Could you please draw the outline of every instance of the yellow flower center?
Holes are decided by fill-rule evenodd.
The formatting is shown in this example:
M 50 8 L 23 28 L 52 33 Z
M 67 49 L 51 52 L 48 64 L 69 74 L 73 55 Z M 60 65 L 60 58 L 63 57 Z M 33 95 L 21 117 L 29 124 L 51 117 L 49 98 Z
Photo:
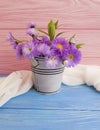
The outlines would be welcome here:
M 63 49 L 63 45 L 60 43 L 58 43 L 57 46 L 61 51 Z
M 57 60 L 57 58 L 55 57 L 51 58 L 54 60 Z
M 32 48 L 29 48 L 30 53 L 32 50 Z
M 70 56 L 68 56 L 70 60 L 73 60 L 74 58 L 75 57 L 71 54 L 68 55 Z

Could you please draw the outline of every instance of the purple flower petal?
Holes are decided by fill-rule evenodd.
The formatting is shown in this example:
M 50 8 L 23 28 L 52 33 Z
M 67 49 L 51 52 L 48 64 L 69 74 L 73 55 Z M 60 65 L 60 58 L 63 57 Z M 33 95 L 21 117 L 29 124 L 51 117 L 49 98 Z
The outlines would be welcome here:
M 23 44 L 19 44 L 18 46 L 17 44 L 16 50 L 16 54 L 18 58 L 23 58 L 24 57 L 23 52 Z
M 26 33 L 33 37 L 36 36 L 37 36 L 36 25 L 35 23 L 31 22 L 30 21 L 28 28 L 26 32 L 28 32 Z
M 67 52 L 69 49 L 69 44 L 64 38 L 59 37 L 55 38 L 52 42 L 52 56 L 55 56 L 61 58 L 62 60 L 66 58 L 67 56 Z
M 26 43 L 23 47 L 23 53 L 25 57 L 32 58 L 34 55 L 35 57 L 37 53 L 36 52 L 35 46 L 33 42 L 30 42 Z
M 51 44 L 51 42 L 47 36 L 42 36 L 41 42 L 42 42 L 50 46 Z
M 59 62 L 57 58 L 55 57 L 51 58 L 49 58 L 46 60 L 46 64 L 48 68 L 56 68 L 58 66 Z
M 48 46 L 48 45 L 44 43 L 41 43 L 37 45 L 37 47 L 38 55 L 45 56 L 50 55 L 50 46 Z
M 35 28 L 30 28 L 27 30 L 27 34 L 29 34 L 31 36 L 36 36 L 37 34 L 37 32 Z
M 9 32 L 8 35 L 7 39 L 9 40 L 14 49 L 16 49 L 16 47 L 18 44 L 17 40 L 13 37 L 12 33 Z
M 70 49 L 77 49 L 75 43 L 70 43 L 69 46 Z
M 36 24 L 34 22 L 30 22 L 28 26 L 28 28 L 36 28 Z
M 79 63 L 81 59 L 81 52 L 77 49 L 72 49 L 68 51 L 68 56 L 66 60 L 69 62 L 65 62 L 65 66 L 70 67 L 72 66 L 73 67 Z

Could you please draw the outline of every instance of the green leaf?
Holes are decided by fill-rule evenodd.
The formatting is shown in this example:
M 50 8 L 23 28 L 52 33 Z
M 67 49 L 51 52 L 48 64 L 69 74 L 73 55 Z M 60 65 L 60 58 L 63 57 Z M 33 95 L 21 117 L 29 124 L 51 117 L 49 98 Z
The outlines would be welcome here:
M 58 27 L 58 21 L 59 23 L 58 19 L 55 23 L 55 29 L 59 28 Z
M 69 40 L 69 42 L 70 44 L 72 40 L 75 36 L 75 34 L 71 36 Z
M 47 35 L 49 34 L 41 29 L 37 29 L 38 31 L 43 33 Z
M 56 37 L 57 37 L 64 33 L 65 32 L 61 32 L 57 34 Z
M 76 45 L 76 48 L 79 49 L 84 45 L 84 43 L 80 43 Z
M 55 23 L 51 20 L 48 24 L 48 34 L 50 38 L 50 40 L 53 40 L 55 36 Z

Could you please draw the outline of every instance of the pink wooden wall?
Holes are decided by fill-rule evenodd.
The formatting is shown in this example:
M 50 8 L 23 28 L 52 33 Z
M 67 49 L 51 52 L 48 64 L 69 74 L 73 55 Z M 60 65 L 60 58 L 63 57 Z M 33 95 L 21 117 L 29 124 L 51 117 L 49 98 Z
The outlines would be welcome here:
M 30 21 L 35 21 L 39 27 L 44 28 L 45 28 L 47 24 L 50 19 L 59 20 L 59 21 L 62 25 L 60 29 L 66 32 L 64 35 L 67 37 L 71 36 L 72 34 L 76 34 L 76 38 L 78 42 L 82 42 L 87 44 L 82 48 L 83 57 L 81 63 L 86 64 L 93 64 L 100 65 L 100 0 L 1 0 L 0 3 L 0 73 L 4 74 L 9 73 L 16 70 L 27 69 L 31 68 L 30 67 L 29 62 L 28 60 L 20 60 L 16 58 L 14 51 L 10 45 L 10 44 L 7 40 L 6 42 L 6 37 L 9 31 L 12 31 L 16 37 L 20 38 L 24 38 L 28 36 L 25 33 L 27 25 Z

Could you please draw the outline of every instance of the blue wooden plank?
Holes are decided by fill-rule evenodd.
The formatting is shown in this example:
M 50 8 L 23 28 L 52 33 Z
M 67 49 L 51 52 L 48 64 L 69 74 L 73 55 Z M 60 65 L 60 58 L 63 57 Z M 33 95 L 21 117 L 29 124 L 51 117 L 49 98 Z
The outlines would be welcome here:
M 24 108 L 41 109 L 55 109 L 72 110 L 100 110 L 100 92 L 98 92 L 92 87 L 87 86 L 85 85 L 81 85 L 73 87 L 62 84 L 61 90 L 59 92 L 51 94 L 43 94 L 39 93 L 34 90 L 33 89 L 28 92 L 27 93 L 20 96 L 16 97 L 12 99 L 1 108 L 1 109 L 8 108 Z
M 18 130 L 16 129 L 23 130 L 21 129 L 30 130 L 99 130 L 100 126 L 100 111 L 78 111 L 56 110 L 43 110 L 25 109 L 1 109 L 0 112 L 0 130 Z
M 100 128 L 100 93 L 95 90 L 92 86 L 90 87 L 86 85 L 82 85 L 71 87 L 73 86 L 69 86 L 62 84 L 61 90 L 59 92 L 51 94 L 42 94 L 37 92 L 33 89 L 32 89 L 28 92 L 27 93 L 12 99 L 2 107 L 0 109 L 0 130 L 18 130 L 16 129 L 23 130 L 21 129 L 30 130 L 68 130 L 82 130 L 87 129 L 96 130 Z

